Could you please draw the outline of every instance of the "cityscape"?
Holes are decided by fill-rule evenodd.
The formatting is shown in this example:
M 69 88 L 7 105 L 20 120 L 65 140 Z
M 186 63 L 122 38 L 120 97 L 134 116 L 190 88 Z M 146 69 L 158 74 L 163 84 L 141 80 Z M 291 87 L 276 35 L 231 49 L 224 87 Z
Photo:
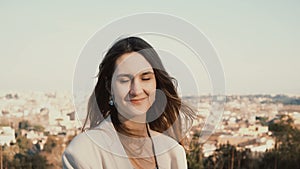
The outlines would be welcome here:
M 190 2 L 182 1 L 121 1 L 117 3 L 113 1 L 55 1 L 30 1 L 1 1 L 0 10 L 1 25 L 0 30 L 1 58 L 0 75 L 1 79 L 0 98 L 0 169 L 55 169 L 62 168 L 61 155 L 74 137 L 82 132 L 81 127 L 86 114 L 88 96 L 79 92 L 91 91 L 94 86 L 99 64 L 110 46 L 119 38 L 133 35 L 143 37 L 158 51 L 169 53 L 177 58 L 161 57 L 166 70 L 178 80 L 179 88 L 183 94 L 196 94 L 183 97 L 183 101 L 192 106 L 199 116 L 190 129 L 185 133 L 187 140 L 184 144 L 189 169 L 300 169 L 300 75 L 300 64 L 299 35 L 300 1 L 194 1 Z M 127 22 L 122 26 L 118 26 L 114 29 L 107 29 L 122 19 L 145 13 L 164 14 L 176 17 L 187 23 L 176 26 L 162 22 L 158 19 L 138 19 L 135 25 Z M 214 97 L 208 93 L 218 93 L 220 82 L 225 82 L 226 100 L 221 106 L 214 104 Z M 224 81 L 215 81 L 214 71 L 207 71 L 214 69 L 220 61 Z M 195 46 L 207 49 L 204 39 L 213 47 L 214 51 L 197 53 Z M 202 33 L 204 38 L 198 39 L 194 31 L 185 31 L 184 27 L 189 25 Z M 212 60 L 212 67 L 204 59 L 212 53 L 218 54 L 217 60 Z M 182 67 L 187 67 L 188 72 L 195 75 L 190 81 Z M 197 94 L 191 85 L 194 79 L 199 90 Z M 148 27 L 145 31 L 134 31 L 140 27 Z M 219 106 L 219 112 L 214 111 L 215 106 Z M 104 30 L 110 30 L 110 33 L 100 33 Z M 96 51 L 85 52 L 84 48 Z M 94 38 L 101 34 L 99 41 Z M 177 61 L 184 64 L 177 66 Z M 69 90 L 78 91 L 72 94 Z M 178 34 L 170 33 L 178 30 Z M 161 31 L 155 26 L 161 26 Z M 132 29 L 125 28 L 132 25 Z M 186 41 L 183 36 L 189 37 Z M 82 63 L 83 69 L 79 69 Z
M 293 148 L 294 144 L 297 144 L 294 150 L 297 154 L 291 154 L 294 152 L 287 152 L 292 161 L 299 159 L 299 143 L 300 115 L 300 97 L 288 95 L 228 95 L 225 102 L 222 120 L 207 140 L 201 140 L 202 128 L 206 118 L 211 112 L 212 95 L 205 96 L 193 96 L 183 97 L 183 101 L 196 108 L 198 114 L 203 118 L 196 121 L 187 135 L 189 142 L 185 145 L 186 149 L 189 168 L 280 168 L 284 163 L 280 154 L 268 166 L 256 163 L 252 160 L 259 159 L 265 159 L 266 154 L 272 152 L 277 152 L 286 146 Z M 8 92 L 0 95 L 0 120 L 1 168 L 62 168 L 61 156 L 65 148 L 72 139 L 77 134 L 81 132 L 82 121 L 78 119 L 71 92 Z M 295 165 L 299 168 L 298 162 L 296 160 Z M 287 146 L 282 139 L 286 139 Z M 222 150 L 222 156 L 219 154 Z

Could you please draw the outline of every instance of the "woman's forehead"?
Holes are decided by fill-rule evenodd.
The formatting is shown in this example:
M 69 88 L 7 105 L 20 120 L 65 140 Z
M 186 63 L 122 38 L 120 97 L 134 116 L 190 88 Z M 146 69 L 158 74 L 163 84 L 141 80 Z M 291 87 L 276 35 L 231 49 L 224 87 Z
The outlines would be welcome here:
M 115 73 L 120 74 L 129 74 L 134 75 L 145 72 L 149 71 L 153 72 L 152 66 L 150 64 L 142 55 L 136 52 L 130 52 L 132 53 L 127 53 L 120 56 L 116 61 L 116 66 Z

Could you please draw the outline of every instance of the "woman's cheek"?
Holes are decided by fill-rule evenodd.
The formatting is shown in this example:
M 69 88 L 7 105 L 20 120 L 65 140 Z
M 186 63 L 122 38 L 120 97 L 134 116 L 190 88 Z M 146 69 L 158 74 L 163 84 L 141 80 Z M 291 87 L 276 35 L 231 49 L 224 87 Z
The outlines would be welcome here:
M 125 84 L 118 84 L 120 85 L 116 85 L 116 90 L 118 94 L 118 96 L 124 99 L 129 92 L 129 86 Z
M 150 101 L 151 106 L 153 103 L 154 103 L 156 94 L 156 90 L 152 90 L 150 93 L 149 97 Z

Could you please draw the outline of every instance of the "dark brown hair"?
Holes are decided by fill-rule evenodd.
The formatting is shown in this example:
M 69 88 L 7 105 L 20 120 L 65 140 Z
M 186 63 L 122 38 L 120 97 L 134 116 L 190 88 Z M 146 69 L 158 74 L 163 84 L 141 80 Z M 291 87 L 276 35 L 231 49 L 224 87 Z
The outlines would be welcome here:
M 175 79 L 169 76 L 164 67 L 157 53 L 150 44 L 138 37 L 129 37 L 117 41 L 108 51 L 99 67 L 98 80 L 93 93 L 90 97 L 88 105 L 88 112 L 86 120 L 83 127 L 83 131 L 89 119 L 90 124 L 90 128 L 93 128 L 100 124 L 103 119 L 110 115 L 111 115 L 112 122 L 116 130 L 126 132 L 126 129 L 122 125 L 118 118 L 118 112 L 116 108 L 108 104 L 110 96 L 112 78 L 115 68 L 116 60 L 122 55 L 126 53 L 137 52 L 141 54 L 150 64 L 153 68 L 156 80 L 156 88 L 162 91 L 166 98 L 166 104 L 164 107 L 163 113 L 156 119 L 150 122 L 149 125 L 151 129 L 161 133 L 164 133 L 179 141 L 184 137 L 184 130 L 188 130 L 188 125 L 191 125 L 192 121 L 196 116 L 193 110 L 188 106 L 182 102 L 177 92 L 177 83 Z M 156 98 L 153 104 L 147 113 L 148 116 L 150 110 L 154 114 L 161 106 Z

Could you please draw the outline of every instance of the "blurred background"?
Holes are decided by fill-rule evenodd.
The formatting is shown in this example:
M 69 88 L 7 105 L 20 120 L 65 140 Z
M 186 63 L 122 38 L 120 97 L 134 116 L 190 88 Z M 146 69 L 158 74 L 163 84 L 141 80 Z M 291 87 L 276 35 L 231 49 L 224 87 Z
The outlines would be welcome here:
M 226 81 L 226 102 L 221 122 L 208 140 L 201 142 L 201 121 L 196 123 L 187 135 L 190 143 L 187 147 L 188 168 L 300 168 L 300 134 L 299 130 L 300 122 L 300 66 L 299 47 L 300 39 L 298 31 L 300 27 L 299 16 L 300 1 L 232 1 L 162 1 L 157 0 L 145 2 L 133 0 L 127 2 L 107 1 L 46 1 L 13 1 L 1 0 L 0 5 L 0 76 L 1 80 L 0 87 L 0 168 L 61 168 L 61 154 L 72 138 L 80 132 L 81 123 L 76 118 L 78 112 L 84 114 L 86 105 L 83 101 L 80 109 L 75 109 L 72 89 L 74 72 L 79 54 L 89 38 L 93 36 L 95 32 L 116 19 L 137 13 L 148 12 L 160 12 L 170 14 L 184 19 L 195 26 L 206 35 L 216 49 L 223 67 Z M 199 94 L 195 95 L 192 91 L 187 90 L 182 93 L 183 100 L 197 107 L 198 113 L 206 117 L 210 114 L 212 99 L 211 86 L 208 75 L 205 70 L 205 66 L 201 65 L 197 77 L 200 82 Z M 162 46 L 176 49 L 176 45 L 167 39 L 152 37 L 145 37 L 152 40 L 154 46 Z M 174 76 L 180 81 L 185 77 L 175 72 Z M 180 60 L 189 60 L 185 56 Z M 95 63 L 95 71 L 99 63 Z M 182 85 L 182 89 L 190 87 Z

